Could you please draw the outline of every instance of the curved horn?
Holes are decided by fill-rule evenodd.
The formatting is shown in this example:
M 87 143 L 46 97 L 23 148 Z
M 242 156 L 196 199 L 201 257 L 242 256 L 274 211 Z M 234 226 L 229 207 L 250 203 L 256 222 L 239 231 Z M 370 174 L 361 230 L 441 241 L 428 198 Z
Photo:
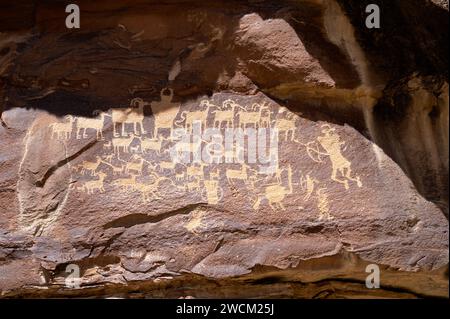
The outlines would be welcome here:
M 170 102 L 171 101 L 173 97 L 174 93 L 173 89 L 171 88 L 163 88 L 160 93 L 161 100 L 166 99 L 168 97 L 169 97 Z M 168 96 L 166 95 L 163 93 L 167 90 L 169 90 L 170 94 Z
M 143 104 L 144 102 L 142 98 L 133 98 L 130 102 L 130 106 L 136 107 L 140 105 L 141 103 Z

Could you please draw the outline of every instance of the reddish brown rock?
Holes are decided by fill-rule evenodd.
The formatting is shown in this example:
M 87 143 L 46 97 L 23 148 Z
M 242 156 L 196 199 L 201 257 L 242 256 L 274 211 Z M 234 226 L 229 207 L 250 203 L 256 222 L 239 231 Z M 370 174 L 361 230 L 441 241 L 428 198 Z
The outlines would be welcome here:
M 297 297 L 301 298 L 384 297 L 448 297 L 448 222 L 445 212 L 448 207 L 447 185 L 443 180 L 448 174 L 448 131 L 448 85 L 431 66 L 429 76 L 411 74 L 411 69 L 398 66 L 398 78 L 386 71 L 374 56 L 379 47 L 369 48 L 353 26 L 360 4 L 341 5 L 336 2 L 305 1 L 297 4 L 282 1 L 230 2 L 161 1 L 147 4 L 137 1 L 117 2 L 107 1 L 94 5 L 81 1 L 83 18 L 81 30 L 66 30 L 63 24 L 65 13 L 60 3 L 50 2 L 31 8 L 21 6 L 24 15 L 36 15 L 36 29 L 12 15 L 0 27 L 0 94 L 3 110 L 0 131 L 0 289 L 2 297 L 94 296 L 101 297 Z M 258 128 L 268 139 L 269 129 L 278 129 L 278 143 L 273 145 L 271 164 L 258 157 L 263 143 L 247 141 L 243 147 L 244 163 L 175 163 L 172 156 L 183 149 L 183 142 L 169 138 L 180 128 L 192 129 L 194 119 L 202 122 L 202 130 L 219 127 L 223 137 L 227 128 Z M 366 289 L 366 265 L 375 264 L 381 268 L 381 289 Z M 190 143 L 191 149 L 213 150 L 208 136 Z M 442 66 L 442 58 L 437 52 L 428 63 L 418 63 L 413 70 L 429 65 Z M 72 281 L 68 271 L 80 270 L 80 281 Z M 391 44 L 381 36 L 375 46 L 390 48 Z M 256 150 L 256 161 L 248 157 Z M 394 109 L 395 117 L 385 116 Z

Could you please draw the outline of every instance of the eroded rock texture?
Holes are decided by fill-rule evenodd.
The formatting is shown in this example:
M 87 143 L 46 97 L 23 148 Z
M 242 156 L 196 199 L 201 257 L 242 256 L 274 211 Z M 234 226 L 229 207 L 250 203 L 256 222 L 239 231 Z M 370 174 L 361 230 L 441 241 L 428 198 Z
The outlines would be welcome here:
M 290 297 L 313 298 L 377 297 L 448 297 L 448 125 L 447 4 L 434 1 L 378 1 L 382 14 L 382 29 L 365 29 L 365 1 L 181 1 L 80 1 L 81 29 L 65 29 L 65 4 L 60 2 L 2 4 L 0 16 L 0 72 L 2 119 L 0 130 L 0 288 L 2 297 L 106 296 L 125 297 Z M 377 264 L 381 269 L 381 289 L 366 289 L 366 265 Z M 238 140 L 242 128 L 245 144 L 227 150 L 225 136 L 231 131 Z M 203 133 L 212 127 L 218 139 Z M 180 141 L 182 129 L 192 139 Z M 68 273 L 79 269 L 80 281 Z M 190 157 L 190 161 L 173 160 L 181 156 Z

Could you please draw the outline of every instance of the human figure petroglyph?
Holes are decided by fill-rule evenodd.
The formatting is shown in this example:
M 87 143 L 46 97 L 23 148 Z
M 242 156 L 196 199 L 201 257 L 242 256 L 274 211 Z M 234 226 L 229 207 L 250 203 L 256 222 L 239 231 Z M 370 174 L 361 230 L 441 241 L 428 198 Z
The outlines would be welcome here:
M 341 146 L 345 144 L 345 141 L 340 141 L 339 135 L 333 132 L 336 130 L 328 125 L 324 125 L 325 129 L 323 130 L 324 136 L 319 136 L 317 139 L 322 146 L 326 151 L 329 156 L 332 163 L 332 174 L 331 179 L 344 184 L 345 188 L 348 189 L 348 180 L 355 181 L 359 187 L 363 186 L 358 175 L 356 178 L 351 177 L 351 162 L 344 157 L 341 152 Z M 347 180 L 341 180 L 336 177 L 338 172 L 342 174 Z
M 76 138 L 79 139 L 84 138 L 88 138 L 87 131 L 89 129 L 95 130 L 96 134 L 96 138 L 99 140 L 104 140 L 103 134 L 104 124 L 106 116 L 110 116 L 109 115 L 99 110 L 94 110 L 93 114 L 101 117 L 97 118 L 76 117 Z M 81 131 L 83 133 L 81 136 Z
M 345 143 L 345 141 L 340 141 L 339 135 L 335 133 L 335 129 L 326 124 L 322 126 L 323 130 L 322 131 L 323 135 L 319 136 L 317 139 L 318 142 L 325 151 L 325 152 L 320 151 L 317 146 L 313 147 L 314 143 L 311 142 L 304 144 L 307 148 L 307 153 L 311 159 L 317 162 L 323 162 L 321 156 L 329 156 L 332 166 L 332 170 L 331 179 L 344 185 L 345 189 L 349 189 L 349 181 L 353 181 L 356 182 L 358 187 L 362 186 L 359 176 L 352 177 L 351 162 L 343 156 L 341 148 Z M 343 178 L 338 178 L 337 174 L 340 174 Z M 311 154 L 316 154 L 317 158 L 316 158 Z
M 307 201 L 310 199 L 315 189 L 315 183 L 316 185 L 319 181 L 308 174 L 306 176 L 302 176 L 300 179 L 300 185 L 303 190 L 307 192 L 306 193 L 304 197 L 304 200 Z
M 253 207 L 255 210 L 259 209 L 261 202 L 263 198 L 267 199 L 270 207 L 274 210 L 278 208 L 285 210 L 285 208 L 282 202 L 286 196 L 293 193 L 292 178 L 292 170 L 290 164 L 287 169 L 288 173 L 288 183 L 287 187 L 278 182 L 276 184 L 266 185 L 264 194 L 258 195 L 257 199 L 253 205 Z
M 55 134 L 57 139 L 69 139 L 71 138 L 73 123 L 75 122 L 75 118 L 70 115 L 65 116 L 65 118 L 69 121 L 61 123 L 59 122 L 50 124 L 49 127 L 52 131 L 51 138 L 53 138 Z
M 95 190 L 97 190 L 102 193 L 103 192 L 105 192 L 104 185 L 104 179 L 105 179 L 107 175 L 103 172 L 99 172 L 98 174 L 97 172 L 98 180 L 95 180 L 84 182 L 82 186 L 77 188 L 79 189 L 78 190 L 84 191 L 88 194 L 93 194 Z

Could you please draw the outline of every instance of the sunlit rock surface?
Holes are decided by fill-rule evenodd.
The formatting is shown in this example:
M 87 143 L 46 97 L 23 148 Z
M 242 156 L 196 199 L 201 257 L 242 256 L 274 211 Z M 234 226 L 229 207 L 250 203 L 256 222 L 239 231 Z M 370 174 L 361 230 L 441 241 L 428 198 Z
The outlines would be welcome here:
M 448 11 L 446 4 L 420 0 L 421 8 L 399 0 L 382 5 L 384 28 L 368 31 L 364 26 L 365 4 L 360 1 L 222 1 L 185 1 L 106 1 L 94 4 L 81 1 L 81 29 L 66 30 L 64 6 L 57 2 L 30 5 L 10 4 L 0 14 L 0 91 L 2 118 L 0 129 L 0 288 L 2 297 L 200 297 L 296 297 L 300 298 L 421 297 L 448 297 L 448 94 L 447 37 Z M 366 265 L 380 265 L 381 288 L 366 289 Z M 413 16 L 416 22 L 404 22 L 408 32 L 394 31 L 400 40 L 395 41 L 384 32 L 397 21 L 404 21 Z M 228 149 L 227 136 L 232 138 L 234 148 Z M 79 280 L 69 272 L 79 270 Z

